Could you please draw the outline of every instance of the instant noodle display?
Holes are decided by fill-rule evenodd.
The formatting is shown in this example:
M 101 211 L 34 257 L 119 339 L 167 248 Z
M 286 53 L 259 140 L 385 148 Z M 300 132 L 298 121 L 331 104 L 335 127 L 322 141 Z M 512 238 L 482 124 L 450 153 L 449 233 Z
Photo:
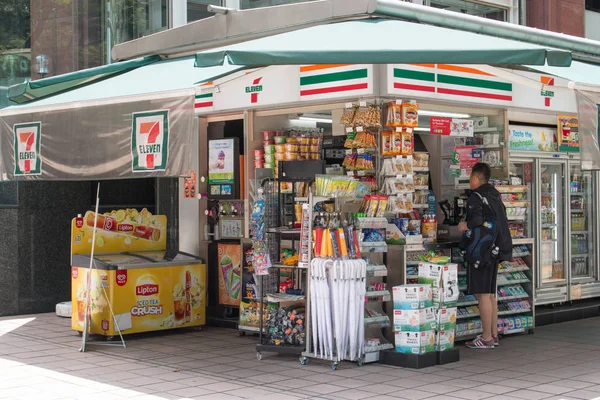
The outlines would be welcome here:
M 289 129 L 278 131 L 262 131 L 263 149 L 254 151 L 254 160 L 256 168 L 273 168 L 277 177 L 278 165 L 279 161 L 315 160 L 321 159 L 321 153 L 323 138 L 323 129 L 289 128 Z

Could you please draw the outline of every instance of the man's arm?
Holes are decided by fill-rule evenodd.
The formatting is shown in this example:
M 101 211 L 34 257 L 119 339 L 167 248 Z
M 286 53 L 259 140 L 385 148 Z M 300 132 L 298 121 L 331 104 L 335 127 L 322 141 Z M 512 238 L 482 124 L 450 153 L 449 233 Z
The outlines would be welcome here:
M 472 193 L 469 197 L 467 201 L 467 225 L 470 230 L 477 227 L 483 225 L 484 221 L 483 203 L 480 197 L 476 194 Z

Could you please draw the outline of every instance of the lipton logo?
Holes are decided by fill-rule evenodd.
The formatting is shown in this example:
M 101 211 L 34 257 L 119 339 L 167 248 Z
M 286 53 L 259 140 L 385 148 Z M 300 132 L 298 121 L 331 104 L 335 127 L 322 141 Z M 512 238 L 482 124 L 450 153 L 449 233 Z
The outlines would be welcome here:
M 74 267 L 73 269 L 72 267 L 72 277 L 73 279 L 77 279 L 78 277 L 78 268 Z
M 77 217 L 75 223 L 77 228 L 79 228 L 79 229 L 83 227 L 83 218 Z
M 14 136 L 14 176 L 37 175 L 41 175 L 42 171 L 42 163 L 40 154 L 41 144 L 41 122 L 33 122 L 29 123 L 16 124 L 13 126 Z
M 127 274 L 127 270 L 117 270 L 116 275 L 116 282 L 118 286 L 124 286 L 127 282 L 128 278 Z
M 159 290 L 159 286 L 154 284 L 143 284 L 145 285 L 136 286 L 136 295 L 141 296 L 150 296 L 158 294 Z
M 246 93 L 250 93 L 251 95 L 251 103 L 257 103 L 258 101 L 258 94 L 263 91 L 263 86 L 259 84 L 262 79 L 262 77 L 261 77 L 254 79 L 252 85 L 245 88 Z
M 132 170 L 135 172 L 160 171 L 165 171 L 168 159 L 169 110 L 158 110 L 149 112 L 133 113 L 132 140 Z
M 121 232 L 131 232 L 134 230 L 134 226 L 131 224 L 119 224 L 117 230 Z
M 541 83 L 543 84 L 542 89 L 540 93 L 545 99 L 545 105 L 546 107 L 550 107 L 551 103 L 551 98 L 554 97 L 554 91 L 549 90 L 545 87 L 548 86 L 552 87 L 555 85 L 555 81 L 554 77 L 545 76 L 541 76 L 540 79 Z

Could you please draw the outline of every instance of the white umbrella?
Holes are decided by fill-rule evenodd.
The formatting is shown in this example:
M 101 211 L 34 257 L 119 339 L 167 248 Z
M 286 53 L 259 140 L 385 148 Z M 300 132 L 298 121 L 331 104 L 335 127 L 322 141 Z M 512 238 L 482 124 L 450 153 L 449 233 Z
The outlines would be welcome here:
M 310 267 L 310 296 L 311 306 L 310 308 L 312 317 L 310 322 L 312 327 L 312 333 L 314 353 L 315 355 L 317 354 L 318 338 L 318 326 L 317 297 L 317 291 L 316 266 L 318 259 L 316 258 L 312 260 Z

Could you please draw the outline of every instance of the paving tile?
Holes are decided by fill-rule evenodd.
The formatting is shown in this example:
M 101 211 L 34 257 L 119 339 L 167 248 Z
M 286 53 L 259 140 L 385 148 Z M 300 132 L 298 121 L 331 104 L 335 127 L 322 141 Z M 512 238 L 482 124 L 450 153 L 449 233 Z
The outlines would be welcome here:
M 554 395 L 560 395 L 569 392 L 573 391 L 573 388 L 562 386 L 555 384 L 543 384 L 541 385 L 534 386 L 527 388 L 530 390 L 542 392 L 547 393 Z
M 463 389 L 451 393 L 452 396 L 460 398 L 467 400 L 476 400 L 485 399 L 489 397 L 493 396 L 493 394 L 488 392 L 480 391 L 477 387 L 470 389 Z
M 517 389 L 523 389 L 538 385 L 539 385 L 539 383 L 525 380 L 517 379 L 505 379 L 507 380 L 500 381 L 496 383 L 498 385 L 507 387 L 511 387 Z
M 593 391 L 585 389 L 581 389 L 583 390 L 578 390 L 569 392 L 565 394 L 567 396 L 578 399 L 586 399 L 584 400 L 596 399 L 600 397 L 600 391 Z
M 514 387 L 512 387 L 496 384 L 487 384 L 479 386 L 478 386 L 474 388 L 475 390 L 489 393 L 498 395 L 507 393 L 512 392 L 516 390 Z
M 417 389 L 401 389 L 401 390 L 387 394 L 394 396 L 404 399 L 412 399 L 416 400 L 425 399 L 432 397 L 437 396 L 437 394 L 423 390 Z
M 193 398 L 204 395 L 213 394 L 214 394 L 214 392 L 200 387 L 188 387 L 186 388 L 174 390 L 169 391 L 169 393 L 180 397 L 187 398 Z
M 328 396 L 336 399 L 355 400 L 366 399 L 374 396 L 376 394 L 365 391 L 358 389 L 350 389 L 338 392 L 337 392 Z M 417 400 L 419 399 L 414 398 Z
M 294 387 L 300 388 L 297 392 L 301 393 L 305 391 L 312 394 L 323 395 L 331 394 L 337 392 L 341 392 L 349 389 L 344 387 L 343 387 L 325 383 L 307 386 L 296 386 L 294 382 Z M 276 387 L 272 386 L 268 386 L 275 389 Z
M 551 394 L 534 391 L 526 389 L 522 389 L 510 393 L 510 395 L 519 398 L 529 400 L 534 400 L 545 399 L 552 396 Z

